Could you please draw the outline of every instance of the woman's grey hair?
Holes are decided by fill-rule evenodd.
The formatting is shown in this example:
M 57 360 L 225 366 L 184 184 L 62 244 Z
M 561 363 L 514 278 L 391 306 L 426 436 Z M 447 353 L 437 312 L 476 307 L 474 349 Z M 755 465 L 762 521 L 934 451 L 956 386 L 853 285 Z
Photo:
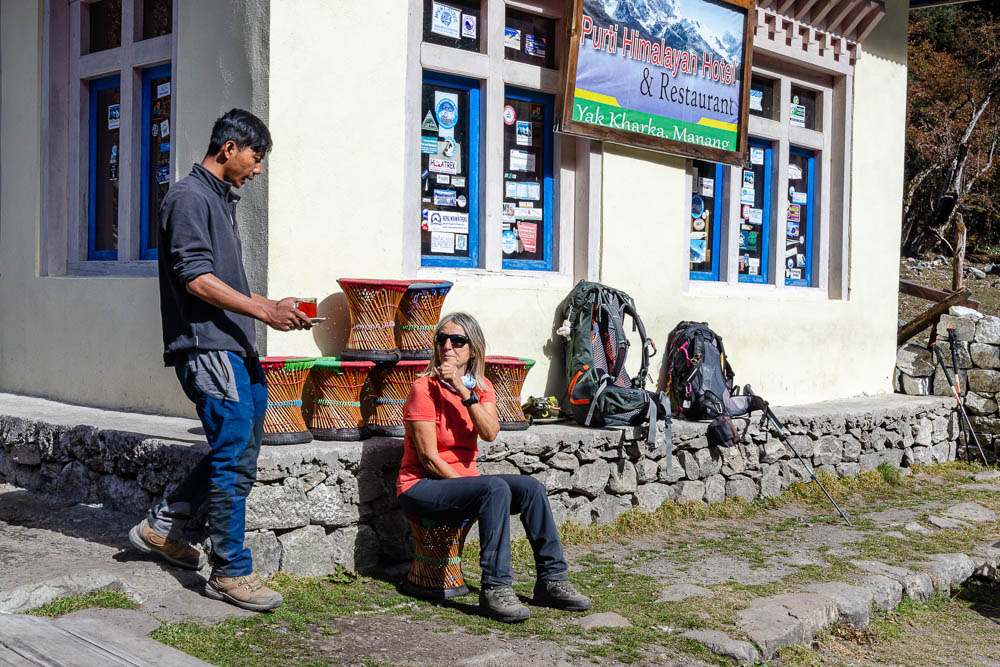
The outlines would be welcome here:
M 485 338 L 477 321 L 469 314 L 461 312 L 456 312 L 443 316 L 439 321 L 434 332 L 435 338 L 445 324 L 452 323 L 462 328 L 465 334 L 469 338 L 470 356 L 467 370 L 472 372 L 476 381 L 476 388 L 482 391 L 486 389 L 484 380 L 486 348 Z M 438 368 L 442 362 L 440 354 L 440 347 L 435 341 L 433 349 L 433 357 L 427 368 L 419 376 L 439 377 Z

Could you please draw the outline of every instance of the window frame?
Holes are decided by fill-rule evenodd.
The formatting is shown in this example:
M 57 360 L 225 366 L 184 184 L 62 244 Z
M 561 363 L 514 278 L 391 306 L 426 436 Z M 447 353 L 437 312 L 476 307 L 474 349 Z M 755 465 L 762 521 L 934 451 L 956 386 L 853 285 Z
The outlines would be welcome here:
M 87 260 L 92 261 L 117 261 L 119 252 L 117 248 L 113 250 L 96 250 L 97 225 L 96 214 L 97 165 L 98 161 L 97 150 L 97 130 L 100 119 L 97 114 L 98 96 L 99 92 L 117 87 L 121 88 L 121 74 L 113 74 L 89 81 L 88 92 L 89 97 L 88 158 L 88 221 L 87 225 L 88 233 L 88 241 Z M 118 228 L 120 228 L 121 220 L 119 213 L 121 205 L 121 193 L 119 189 L 119 200 L 116 212 Z M 119 185 L 121 182 L 121 152 L 119 148 Z
M 143 68 L 142 72 L 141 143 L 140 158 L 141 162 L 140 173 L 141 184 L 140 201 L 140 242 L 139 251 L 141 260 L 156 260 L 158 256 L 158 248 L 149 248 L 150 228 L 150 202 L 151 196 L 150 179 L 152 166 L 150 158 L 152 145 L 151 133 L 145 129 L 150 127 L 152 100 L 152 80 L 169 75 L 171 82 L 171 96 L 174 89 L 170 63 Z M 171 137 L 173 134 L 173 116 L 170 120 Z M 174 154 L 172 138 L 171 140 L 171 163 Z
M 727 174 L 728 170 L 721 163 L 708 163 L 714 164 L 715 170 L 714 175 L 715 183 L 714 190 L 716 194 L 713 199 L 712 223 L 715 227 L 712 238 L 712 267 L 710 271 L 689 271 L 690 280 L 697 281 L 718 281 L 720 277 L 720 256 L 721 240 L 724 235 L 724 213 L 728 203 L 726 194 Z M 697 169 L 692 176 L 697 179 Z
M 812 262 L 815 240 L 813 235 L 814 223 L 813 223 L 816 206 L 821 201 L 816 194 L 814 189 L 816 156 L 815 151 L 797 146 L 789 146 L 789 155 L 795 155 L 806 159 L 808 166 L 807 189 L 806 231 L 805 266 L 807 270 L 803 272 L 804 278 L 796 279 L 785 278 L 785 285 L 796 287 L 812 287 L 813 280 L 816 270 Z

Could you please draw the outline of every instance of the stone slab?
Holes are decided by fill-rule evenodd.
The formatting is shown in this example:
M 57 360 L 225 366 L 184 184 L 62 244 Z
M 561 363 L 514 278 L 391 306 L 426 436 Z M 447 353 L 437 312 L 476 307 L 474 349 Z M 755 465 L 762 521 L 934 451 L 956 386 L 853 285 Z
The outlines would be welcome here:
M 976 568 L 974 561 L 966 554 L 956 553 L 954 554 L 934 554 L 923 566 L 932 580 L 936 589 L 944 593 L 950 593 L 951 589 L 959 586 L 972 576 Z
M 862 577 L 857 581 L 858 585 L 872 592 L 874 603 L 877 608 L 884 611 L 892 609 L 902 600 L 903 588 L 901 582 L 883 575 L 875 574 Z
M 928 517 L 927 523 L 936 528 L 944 530 L 960 530 L 971 527 L 968 523 L 959 520 L 935 516 L 933 515 Z
M 59 618 L 56 623 L 62 627 L 84 626 L 94 623 L 107 627 L 114 627 L 119 633 L 145 637 L 161 627 L 162 623 L 150 614 L 130 609 L 122 609 L 88 608 L 65 615 Z
M 840 582 L 827 582 L 806 586 L 807 591 L 823 594 L 835 601 L 841 617 L 856 627 L 865 629 L 869 624 L 874 594 L 869 590 L 859 586 L 855 586 Z
M 737 613 L 737 626 L 750 637 L 760 649 L 764 659 L 769 660 L 779 648 L 811 641 L 817 632 L 835 622 L 840 614 L 835 601 L 825 595 L 814 593 L 796 593 L 756 599 L 751 602 L 750 607 Z
M 667 602 L 678 601 L 694 597 L 710 597 L 713 593 L 711 590 L 697 585 L 683 583 L 672 585 L 663 590 L 656 602 Z
M 233 605 L 206 597 L 201 591 L 203 587 L 196 590 L 190 589 L 175 589 L 153 597 L 139 606 L 138 612 L 154 615 L 165 623 L 172 623 L 190 621 L 205 625 L 213 625 L 233 617 L 250 617 L 258 615 L 254 612 L 238 608 Z
M 741 665 L 754 665 L 759 659 L 759 653 L 750 642 L 734 640 L 723 632 L 716 630 L 703 629 L 686 631 L 680 635 L 700 642 L 717 655 L 730 659 Z
M 584 630 L 591 630 L 597 628 L 605 628 L 632 627 L 632 623 L 626 618 L 614 612 L 602 612 L 585 616 L 577 622 Z
M 953 519 L 975 523 L 995 521 L 998 518 L 995 512 L 977 503 L 967 502 L 955 505 L 944 512 L 945 516 Z
M 904 530 L 917 533 L 923 535 L 931 535 L 933 531 L 932 531 L 919 523 L 911 521 L 912 522 L 907 522 L 904 526 Z

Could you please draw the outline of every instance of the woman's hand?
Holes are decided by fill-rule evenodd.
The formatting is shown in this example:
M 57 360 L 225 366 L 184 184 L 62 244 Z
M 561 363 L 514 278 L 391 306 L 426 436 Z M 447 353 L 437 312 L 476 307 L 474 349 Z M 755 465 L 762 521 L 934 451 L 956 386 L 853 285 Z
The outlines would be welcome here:
M 454 387 L 457 391 L 461 392 L 464 387 L 458 365 L 452 357 L 447 356 L 442 362 L 438 369 L 439 373 L 443 379 Z M 462 397 L 467 399 L 467 395 Z

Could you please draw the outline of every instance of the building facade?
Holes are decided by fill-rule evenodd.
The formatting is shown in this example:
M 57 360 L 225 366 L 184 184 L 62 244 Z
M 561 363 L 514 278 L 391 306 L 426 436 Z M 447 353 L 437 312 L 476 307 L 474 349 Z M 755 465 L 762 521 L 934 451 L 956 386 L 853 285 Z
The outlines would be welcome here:
M 0 9 L 0 389 L 78 403 L 170 414 L 191 413 L 170 369 L 162 368 L 154 235 L 159 199 L 203 157 L 212 121 L 230 107 L 246 107 L 267 121 L 275 142 L 262 176 L 244 188 L 239 215 L 251 285 L 266 296 L 317 296 L 326 323 L 308 332 L 259 331 L 262 353 L 312 356 L 338 354 L 346 344 L 348 313 L 336 278 L 445 279 L 455 283 L 444 309 L 469 311 L 482 322 L 491 353 L 536 358 L 524 395 L 564 393 L 560 304 L 578 279 L 596 280 L 629 292 L 660 350 L 679 319 L 706 321 L 723 336 L 738 378 L 775 403 L 792 404 L 893 390 L 906 95 L 907 2 L 761 0 L 750 16 L 755 28 L 748 168 L 724 166 L 559 133 L 555 128 L 569 20 L 562 0 L 402 0 L 362 3 L 321 0 L 3 0 Z M 648 11 L 670 12 L 677 2 L 634 0 Z M 653 358 L 652 378 L 663 386 L 663 355 Z M 610 12 L 618 3 L 587 0 Z

